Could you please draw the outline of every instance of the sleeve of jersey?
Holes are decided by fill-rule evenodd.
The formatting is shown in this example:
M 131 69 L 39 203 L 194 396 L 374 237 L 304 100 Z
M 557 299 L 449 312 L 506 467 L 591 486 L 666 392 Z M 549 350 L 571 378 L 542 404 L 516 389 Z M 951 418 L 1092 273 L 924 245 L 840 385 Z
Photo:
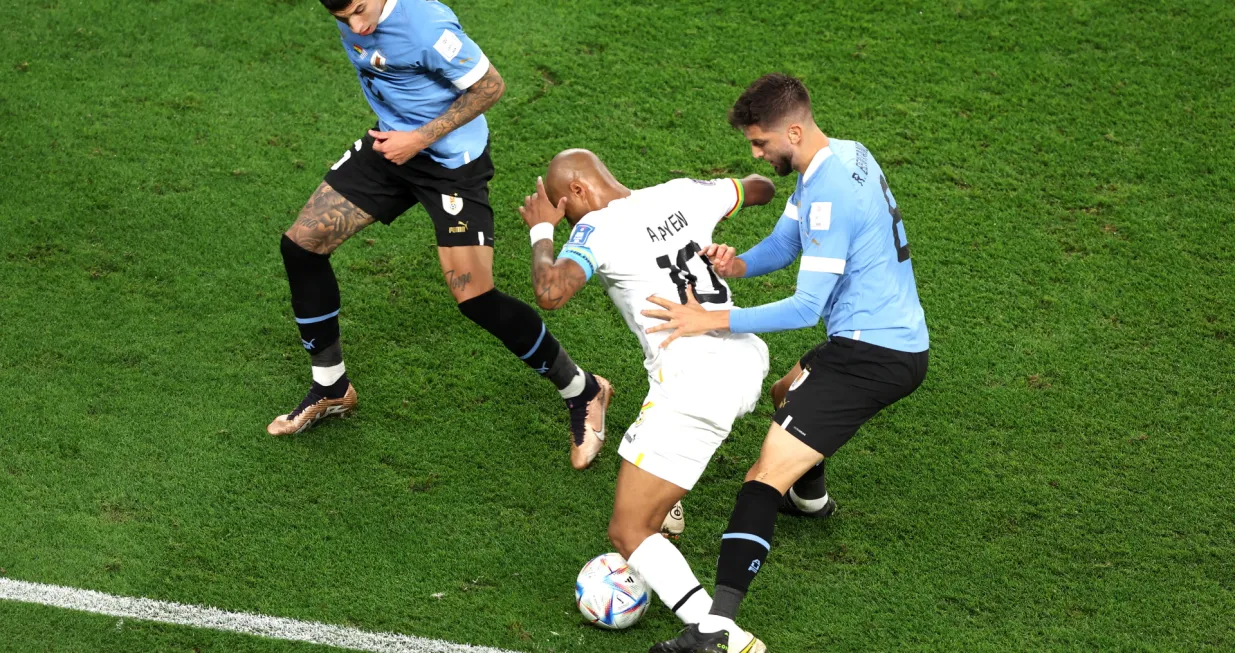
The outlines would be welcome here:
M 426 68 L 443 76 L 459 90 L 466 90 L 476 83 L 491 67 L 489 61 L 476 43 L 455 23 L 443 21 L 435 24 L 424 38 L 431 44 L 425 54 L 424 61 Z
M 799 218 L 809 223 L 808 244 L 803 250 L 795 294 L 789 298 L 770 304 L 744 309 L 734 309 L 730 314 L 730 331 L 737 333 L 763 333 L 812 327 L 818 324 L 828 299 L 845 270 L 850 238 L 852 220 L 846 211 L 839 211 L 833 220 L 832 202 L 817 202 L 805 207 L 807 213 Z
M 754 247 L 739 256 L 746 264 L 745 277 L 760 276 L 789 266 L 797 258 L 801 248 L 797 221 L 785 214 L 781 217 L 770 235 Z

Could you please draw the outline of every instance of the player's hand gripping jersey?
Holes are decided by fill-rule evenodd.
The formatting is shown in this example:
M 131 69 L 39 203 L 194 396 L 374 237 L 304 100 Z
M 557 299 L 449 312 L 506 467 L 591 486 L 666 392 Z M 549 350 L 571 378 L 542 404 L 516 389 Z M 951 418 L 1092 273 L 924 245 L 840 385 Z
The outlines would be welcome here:
M 702 181 L 680 179 L 636 192 L 582 218 L 559 256 L 577 262 L 589 277 L 599 276 L 627 323 L 643 347 L 650 388 L 638 420 L 628 429 L 618 453 L 626 460 L 689 491 L 700 476 L 714 452 L 730 431 L 734 420 L 752 410 L 759 400 L 762 382 L 768 371 L 768 352 L 762 340 L 752 334 L 715 333 L 693 338 L 679 339 L 663 350 L 659 345 L 668 333 L 645 334 L 646 328 L 661 322 L 641 315 L 641 310 L 657 307 L 646 300 L 654 295 L 686 301 L 689 287 L 706 309 L 717 310 L 733 308 L 732 292 L 699 251 L 713 241 L 713 230 L 719 221 L 736 213 L 743 203 L 742 185 L 733 179 Z
M 367 36 L 354 34 L 343 21 L 339 25 L 342 42 L 359 77 L 364 94 L 378 118 L 379 131 L 412 131 L 444 114 L 453 102 L 489 70 L 489 61 L 476 43 L 464 33 L 454 13 L 442 3 L 426 0 L 387 0 L 375 31 Z M 486 118 L 482 115 L 443 137 L 425 151 L 432 159 L 449 168 L 457 168 L 480 156 L 489 140 Z

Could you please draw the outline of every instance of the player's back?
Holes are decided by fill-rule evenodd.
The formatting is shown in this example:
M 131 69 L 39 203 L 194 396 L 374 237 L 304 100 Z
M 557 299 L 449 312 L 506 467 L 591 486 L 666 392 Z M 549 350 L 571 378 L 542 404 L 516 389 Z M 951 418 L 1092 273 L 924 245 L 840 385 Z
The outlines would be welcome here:
M 711 311 L 733 308 L 732 293 L 724 280 L 717 275 L 701 250 L 712 242 L 715 224 L 738 209 L 742 201 L 740 183 L 730 179 L 706 180 L 677 179 L 660 185 L 634 191 L 629 197 L 614 201 L 606 208 L 589 214 L 577 224 L 563 252 L 564 257 L 582 255 L 585 271 L 599 275 L 630 328 L 639 338 L 645 352 L 645 364 L 651 371 L 661 351 L 659 345 L 669 335 L 667 331 L 648 335 L 645 329 L 664 322 L 641 315 L 642 310 L 658 308 L 646 300 L 654 295 L 685 303 L 689 287 L 703 306 Z M 675 351 L 715 348 L 714 336 L 680 339 L 670 346 Z
M 825 310 L 830 334 L 851 336 L 860 331 L 862 340 L 907 351 L 919 351 L 927 348 L 929 343 L 923 311 L 918 297 L 906 231 L 897 204 L 881 168 L 865 146 L 855 141 L 832 139 L 830 146 L 836 157 L 836 165 L 823 167 L 820 172 L 833 179 L 819 181 L 839 192 L 851 193 L 851 200 L 861 220 L 852 233 L 844 276 L 833 293 Z

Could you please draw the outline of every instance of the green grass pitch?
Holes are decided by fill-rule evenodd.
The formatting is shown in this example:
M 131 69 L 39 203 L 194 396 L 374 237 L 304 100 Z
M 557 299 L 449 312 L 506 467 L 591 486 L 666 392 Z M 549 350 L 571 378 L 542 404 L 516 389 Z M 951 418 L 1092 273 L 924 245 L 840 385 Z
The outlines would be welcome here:
M 571 145 L 595 149 L 631 187 L 681 176 L 767 175 L 723 113 L 750 80 L 774 69 L 804 77 L 825 132 L 863 141 L 881 162 L 902 208 L 933 343 L 931 375 L 920 391 L 873 421 L 832 462 L 828 478 L 841 511 L 826 524 L 780 520 L 775 548 L 740 617 L 776 651 L 1227 651 L 1235 649 L 1235 129 L 1235 4 L 1209 1 L 807 3 L 457 0 L 451 6 L 508 81 L 507 95 L 492 111 L 498 287 L 530 300 L 528 240 L 515 208 L 551 155 Z M 610 549 L 604 537 L 618 460 L 612 442 L 593 470 L 569 470 L 561 400 L 486 334 L 459 316 L 441 279 L 424 211 L 366 231 L 333 257 L 343 291 L 343 342 L 362 403 L 357 415 L 287 440 L 264 435 L 265 423 L 300 400 L 308 380 L 276 243 L 331 163 L 373 122 L 329 17 L 315 0 L 40 0 L 0 4 L 0 574 L 19 579 L 536 652 L 640 651 L 677 631 L 678 621 L 658 603 L 634 630 L 613 634 L 582 625 L 573 604 L 572 579 L 587 558 Z M 0 651 L 302 651 L 326 649 L 0 602 Z M 617 384 L 610 429 L 617 435 L 634 418 L 646 387 L 636 342 L 595 284 L 546 322 L 579 361 Z M 686 504 L 688 531 L 679 545 L 708 588 L 722 531 L 744 470 L 755 459 L 771 410 L 767 402 L 736 429 Z M 721 226 L 717 239 L 748 248 L 770 230 L 794 180 L 779 179 L 777 200 Z M 792 293 L 792 271 L 732 284 L 739 303 L 751 306 Z M 767 336 L 777 377 L 822 336 L 817 330 Z

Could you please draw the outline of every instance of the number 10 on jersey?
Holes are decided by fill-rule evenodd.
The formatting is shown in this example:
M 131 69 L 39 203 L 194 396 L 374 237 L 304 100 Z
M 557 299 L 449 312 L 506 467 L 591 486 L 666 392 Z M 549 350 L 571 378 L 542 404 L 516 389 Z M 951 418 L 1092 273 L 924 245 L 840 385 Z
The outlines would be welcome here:
M 702 249 L 698 242 L 692 241 L 676 252 L 676 259 L 671 259 L 669 255 L 662 255 L 656 259 L 658 266 L 669 271 L 670 277 L 677 289 L 681 303 L 686 304 L 688 297 L 686 289 L 688 284 L 700 303 L 709 303 L 722 304 L 729 301 L 729 292 L 727 287 L 716 274 L 710 260 L 700 253 Z M 691 272 L 689 265 L 696 258 L 702 263 L 710 280 L 712 288 L 711 292 L 702 292 L 697 288 L 698 276 Z

